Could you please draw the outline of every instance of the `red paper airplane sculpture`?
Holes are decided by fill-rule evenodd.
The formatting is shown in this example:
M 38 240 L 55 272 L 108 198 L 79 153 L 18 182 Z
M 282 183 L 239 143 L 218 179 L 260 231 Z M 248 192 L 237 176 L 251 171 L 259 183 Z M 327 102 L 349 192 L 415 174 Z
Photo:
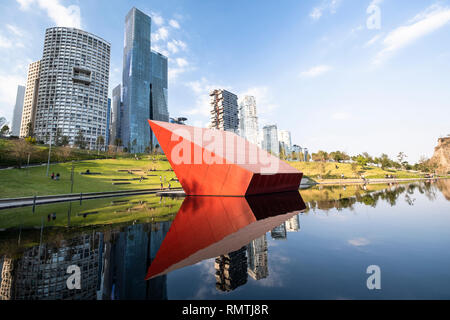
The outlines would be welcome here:
M 159 276 L 180 268 L 194 264 L 200 261 L 238 250 L 260 236 L 283 223 L 306 208 L 305 204 L 298 191 L 261 196 L 239 197 L 208 197 L 204 196 L 186 197 L 148 270 L 146 280 Z
M 220 130 L 200 128 L 157 121 L 149 120 L 149 124 L 186 194 L 195 195 L 241 196 L 298 190 L 303 174 L 285 162 L 272 155 L 234 133 Z

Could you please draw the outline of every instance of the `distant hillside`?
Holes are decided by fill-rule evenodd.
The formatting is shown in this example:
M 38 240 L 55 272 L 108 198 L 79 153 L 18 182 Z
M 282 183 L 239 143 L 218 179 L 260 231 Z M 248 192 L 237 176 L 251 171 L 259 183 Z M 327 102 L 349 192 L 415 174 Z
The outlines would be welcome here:
M 436 165 L 437 167 L 436 172 L 439 174 L 450 174 L 450 137 L 445 137 L 447 138 L 439 138 L 438 141 L 438 145 L 435 149 L 434 153 L 431 159 L 430 160 L 431 163 Z

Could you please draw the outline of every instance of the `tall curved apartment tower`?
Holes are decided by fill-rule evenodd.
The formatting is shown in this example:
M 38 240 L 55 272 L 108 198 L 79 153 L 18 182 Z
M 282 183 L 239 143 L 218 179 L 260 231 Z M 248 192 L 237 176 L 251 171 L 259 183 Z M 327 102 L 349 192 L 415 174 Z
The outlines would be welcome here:
M 19 135 L 21 138 L 26 137 L 33 134 L 33 131 L 35 120 L 37 99 L 39 83 L 40 68 L 41 60 L 29 64 L 25 94 L 21 122 L 20 131 Z
M 37 138 L 46 142 L 53 141 L 58 128 L 60 131 L 60 136 L 68 136 L 70 145 L 74 144 L 77 136 L 81 130 L 87 148 L 95 148 L 98 136 L 103 136 L 106 142 L 109 73 L 110 63 L 110 43 L 93 34 L 75 28 L 55 27 L 46 29 L 43 55 L 40 65 L 39 84 L 35 116 L 34 131 Z

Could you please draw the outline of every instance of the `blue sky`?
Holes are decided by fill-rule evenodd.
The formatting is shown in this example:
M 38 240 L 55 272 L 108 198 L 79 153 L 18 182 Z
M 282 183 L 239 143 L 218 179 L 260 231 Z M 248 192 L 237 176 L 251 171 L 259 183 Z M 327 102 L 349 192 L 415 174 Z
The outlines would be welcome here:
M 354 154 L 366 151 L 376 156 L 384 152 L 393 157 L 400 151 L 406 152 L 409 162 L 416 162 L 422 155 L 431 156 L 438 137 L 450 134 L 450 1 L 402 0 L 327 0 L 309 1 L 291 0 L 275 1 L 155 0 L 151 1 L 61 0 L 2 0 L 0 4 L 0 115 L 11 119 L 17 85 L 25 83 L 28 63 L 41 58 L 45 28 L 57 25 L 78 27 L 106 39 L 112 46 L 110 89 L 121 81 L 124 17 L 133 5 L 152 16 L 152 47 L 169 56 L 169 111 L 172 116 L 187 116 L 191 125 L 205 126 L 209 119 L 208 90 L 219 87 L 226 88 L 239 95 L 251 94 L 256 97 L 260 123 L 278 123 L 278 128 L 291 130 L 293 142 L 314 151 L 321 149 L 330 151 L 339 149 Z M 380 20 L 372 19 L 378 12 Z

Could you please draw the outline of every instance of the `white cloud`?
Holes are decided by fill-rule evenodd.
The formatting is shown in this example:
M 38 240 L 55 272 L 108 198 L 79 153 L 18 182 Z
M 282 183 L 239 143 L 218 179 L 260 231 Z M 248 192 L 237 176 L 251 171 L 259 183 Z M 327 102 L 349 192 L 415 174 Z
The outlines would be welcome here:
M 151 12 L 150 17 L 151 15 L 152 22 L 156 24 L 158 26 L 160 26 L 164 24 L 164 19 L 160 14 L 153 12 Z
M 255 97 L 258 115 L 266 115 L 270 114 L 279 107 L 275 101 L 277 100 L 273 96 L 272 92 L 270 91 L 269 87 L 265 86 L 253 86 L 242 92 L 238 93 L 239 100 L 240 99 L 247 95 Z
M 183 41 L 179 40 L 172 40 L 167 43 L 167 47 L 169 51 L 173 53 L 177 53 L 180 49 L 185 50 L 187 46 Z
M 445 8 L 437 5 L 433 5 L 417 15 L 408 22 L 410 24 L 399 27 L 392 31 L 384 38 L 383 43 L 384 48 L 377 54 L 372 64 L 378 65 L 382 63 L 390 57 L 397 51 L 413 43 L 419 39 L 443 27 L 450 22 L 450 8 Z
M 0 31 L 0 48 L 9 49 L 16 47 L 14 48 L 24 48 L 25 46 L 21 38 L 23 38 L 24 34 L 22 30 L 17 27 L 13 25 L 7 24 L 6 27 L 6 32 L 4 32 Z
M 81 22 L 80 7 L 76 5 L 70 5 L 66 7 L 60 3 L 60 0 L 16 0 L 20 5 L 20 10 L 29 10 L 32 4 L 37 4 L 39 8 L 45 10 L 49 18 L 58 26 L 68 27 L 81 28 Z
M 348 240 L 348 243 L 354 246 L 360 247 L 358 246 L 365 246 L 371 243 L 370 242 L 368 239 L 361 237 L 362 238 L 357 238 Z
M 0 74 L 0 84 L 1 82 L 0 91 L 0 116 L 4 116 L 8 119 L 11 119 L 14 107 L 18 85 L 25 85 L 26 81 L 25 77 L 21 76 L 5 74 Z
M 160 27 L 157 31 L 156 33 L 152 33 L 151 36 L 151 40 L 155 42 L 166 40 L 167 40 L 168 36 L 169 36 L 169 32 L 167 28 L 165 27 Z
M 174 80 L 181 74 L 193 69 L 193 68 L 189 67 L 189 62 L 184 58 L 175 58 L 177 59 L 173 59 L 169 60 L 169 67 L 168 74 L 169 80 Z
M 27 10 L 34 1 L 35 3 L 35 0 L 17 0 L 17 1 L 20 5 L 20 9 L 23 10 Z
M 372 1 L 369 5 L 369 7 L 374 5 L 376 6 L 380 5 L 383 1 L 384 0 L 372 0 Z
M 179 22 L 173 19 L 172 18 L 169 22 L 169 25 L 176 29 L 179 29 L 180 27 L 179 23 L 177 23 Z
M 310 12 L 310 17 L 314 20 L 319 20 L 322 15 L 322 11 L 323 11 L 320 7 L 316 7 L 316 9 L 315 7 L 311 13 Z
M 179 67 L 185 67 L 189 65 L 189 63 L 185 60 L 187 59 L 182 58 L 178 58 L 177 57 L 176 62 Z
M 218 84 L 210 82 L 205 78 L 200 79 L 202 80 L 185 83 L 185 85 L 191 89 L 196 98 L 195 108 L 191 109 L 186 112 L 187 115 L 200 115 L 208 117 L 210 113 L 210 99 L 209 94 L 212 90 L 217 89 L 222 89 L 231 90 L 230 86 L 225 86 Z
M 318 66 L 313 67 L 306 71 L 304 71 L 300 73 L 300 77 L 310 78 L 317 77 L 333 69 L 331 67 L 327 65 L 320 65 Z
M 364 44 L 364 47 L 369 47 L 373 45 L 375 43 L 381 38 L 381 34 L 377 34 L 379 35 L 376 35 Z
M 332 119 L 337 120 L 347 120 L 351 118 L 351 114 L 350 114 L 346 112 L 336 112 L 332 114 Z
M 23 32 L 21 29 L 16 26 L 8 24 L 6 26 L 8 30 L 14 34 L 15 35 L 19 37 L 22 37 L 24 33 Z
M 164 55 L 164 56 L 169 57 L 169 52 L 165 49 L 159 45 L 157 44 L 153 44 L 152 42 L 152 50 L 153 50 Z
M 4 48 L 8 49 L 12 47 L 13 45 L 13 41 L 12 41 L 4 36 L 0 33 L 0 48 Z
M 332 14 L 335 14 L 341 2 L 341 0 L 324 0 L 320 6 L 314 7 L 309 16 L 314 20 L 318 20 L 322 17 L 323 13 L 327 11 Z

